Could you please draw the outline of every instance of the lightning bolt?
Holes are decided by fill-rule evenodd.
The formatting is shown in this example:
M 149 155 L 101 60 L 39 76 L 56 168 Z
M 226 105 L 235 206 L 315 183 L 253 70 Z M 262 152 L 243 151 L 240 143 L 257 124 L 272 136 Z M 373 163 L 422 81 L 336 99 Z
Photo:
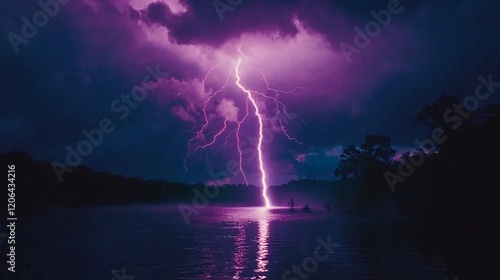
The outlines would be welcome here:
M 194 154 L 199 148 L 204 149 L 214 144 L 219 136 L 224 133 L 224 132 L 227 128 L 227 125 L 228 119 L 226 118 L 223 124 L 223 128 L 215 134 L 215 135 L 212 141 L 204 145 L 201 145 L 197 147 L 196 148 L 193 152 Z
M 247 118 L 249 113 L 248 108 L 248 99 L 246 99 L 245 102 L 246 113 L 241 121 L 238 122 L 236 138 L 237 138 L 237 148 L 239 155 L 239 168 L 245 181 L 246 185 L 248 185 L 248 180 L 246 175 L 243 169 L 243 154 L 240 147 L 241 147 L 240 143 L 240 129 L 242 124 L 246 119 Z
M 301 88 L 297 87 L 291 91 L 285 91 L 277 89 L 271 87 L 264 74 L 261 70 L 250 68 L 246 68 L 260 74 L 265 86 L 259 91 L 250 89 L 244 86 L 241 81 L 240 70 L 244 54 L 238 49 L 241 55 L 234 66 L 228 71 L 226 80 L 221 87 L 209 95 L 202 107 L 203 124 L 199 130 L 192 132 L 196 135 L 188 141 L 187 153 L 184 159 L 184 167 L 187 172 L 187 158 L 200 150 L 205 150 L 214 145 L 223 134 L 226 133 L 225 140 L 223 144 L 217 149 L 217 153 L 227 145 L 229 137 L 234 133 L 236 140 L 236 147 L 239 157 L 239 169 L 246 184 L 249 185 L 248 178 L 244 170 L 243 159 L 243 154 L 241 142 L 241 128 L 245 121 L 249 118 L 251 113 L 257 119 L 258 123 L 257 157 L 260 174 L 260 183 L 262 186 L 262 196 L 264 200 L 266 209 L 273 207 L 267 193 L 268 193 L 269 186 L 267 181 L 268 176 L 263 154 L 263 147 L 265 114 L 258 104 L 257 97 L 269 101 L 274 105 L 275 117 L 283 134 L 290 140 L 300 143 L 287 132 L 284 119 L 292 120 L 294 117 L 299 115 L 288 113 L 286 105 L 277 98 L 282 94 L 292 94 Z M 208 109 L 211 102 L 213 102 L 217 95 L 225 90 L 229 82 L 232 73 L 234 73 L 235 80 L 235 84 L 245 95 L 245 113 L 242 118 L 235 121 L 233 128 L 229 128 L 231 121 L 226 117 L 221 128 L 215 132 L 215 134 L 211 140 L 207 140 L 208 135 L 212 132 L 206 133 L 207 128 L 210 124 Z M 204 88 L 211 72 L 221 65 L 216 65 L 208 70 L 201 82 Z M 195 142 L 205 144 L 199 144 L 195 147 Z M 254 110 L 249 110 L 251 106 Z M 301 119 L 303 123 L 306 123 Z
M 229 71 L 225 82 L 222 87 L 210 95 L 209 96 L 205 102 L 202 111 L 203 111 L 204 123 L 200 130 L 196 132 L 196 136 L 188 141 L 188 149 L 186 157 L 184 159 L 184 168 L 187 173 L 188 168 L 187 167 L 187 160 L 189 156 L 191 153 L 191 146 L 192 142 L 204 137 L 203 133 L 209 123 L 208 119 L 207 108 L 208 105 L 217 94 L 223 91 L 225 87 L 226 87 L 230 77 L 231 72 Z M 210 72 L 218 66 L 213 66 L 207 73 L 204 78 L 202 82 L 203 86 L 205 86 L 205 83 Z M 193 153 L 197 150 L 198 150 L 198 146 Z M 214 137 L 214 142 L 216 139 L 216 137 Z M 225 122 L 225 128 L 226 126 L 226 120 Z M 205 148 L 209 146 L 206 146 L 202 148 Z
M 236 85 L 243 91 L 247 94 L 247 98 L 252 104 L 255 110 L 255 116 L 257 117 L 259 124 L 259 135 L 257 149 L 258 153 L 259 167 L 261 174 L 261 183 L 263 188 L 262 195 L 265 201 L 266 208 L 270 208 L 271 206 L 270 200 L 267 196 L 267 191 L 268 187 L 267 183 L 266 174 L 262 153 L 263 128 L 263 118 L 260 112 L 256 102 L 253 96 L 251 91 L 245 88 L 240 82 L 241 79 L 239 75 L 239 67 L 241 63 L 241 57 L 240 57 L 236 66 L 235 72 L 236 78 Z

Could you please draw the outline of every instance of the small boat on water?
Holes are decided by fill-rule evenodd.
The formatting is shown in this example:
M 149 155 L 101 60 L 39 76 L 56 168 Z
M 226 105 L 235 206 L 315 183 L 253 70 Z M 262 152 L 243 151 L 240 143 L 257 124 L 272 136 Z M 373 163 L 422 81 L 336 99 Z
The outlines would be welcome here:
M 302 209 L 303 212 L 310 212 L 311 210 L 308 204 L 306 203 L 304 207 Z

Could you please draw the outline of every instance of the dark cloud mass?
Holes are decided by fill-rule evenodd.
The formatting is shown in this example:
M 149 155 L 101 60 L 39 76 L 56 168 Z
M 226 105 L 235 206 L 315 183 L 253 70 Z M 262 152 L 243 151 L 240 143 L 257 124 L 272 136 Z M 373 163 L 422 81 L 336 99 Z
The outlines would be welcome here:
M 224 12 L 224 21 L 220 21 L 212 1 L 183 1 L 183 5 L 187 8 L 187 12 L 179 15 L 174 14 L 166 3 L 159 2 L 151 3 L 147 8 L 142 11 L 142 19 L 149 24 L 155 24 L 167 27 L 169 31 L 170 38 L 180 44 L 203 44 L 213 46 L 219 46 L 229 39 L 237 38 L 245 33 L 265 33 L 277 31 L 282 37 L 295 35 L 298 31 L 291 20 L 298 5 L 292 1 L 286 3 L 278 1 L 266 2 L 259 2 L 241 1 L 243 3 L 232 9 L 245 10 L 245 15 L 238 16 L 234 10 L 230 11 Z
M 210 172 L 226 171 L 228 162 L 238 158 L 235 148 L 236 134 L 221 136 L 216 147 L 191 154 L 186 161 L 188 172 L 184 168 L 184 158 L 188 152 L 188 142 L 203 125 L 203 103 L 228 80 L 223 95 L 216 96 L 209 106 L 210 131 L 221 127 L 224 117 L 231 116 L 228 133 L 236 127 L 235 115 L 241 117 L 245 110 L 245 102 L 231 72 L 239 57 L 243 57 L 242 82 L 251 89 L 262 89 L 265 84 L 256 68 L 262 71 L 271 87 L 293 92 L 280 95 L 280 99 L 295 116 L 286 122 L 286 129 L 300 144 L 290 141 L 280 130 L 279 119 L 274 116 L 272 104 L 261 104 L 266 114 L 265 125 L 270 137 L 263 147 L 272 185 L 296 178 L 332 179 L 341 149 L 350 144 L 360 145 L 367 133 L 391 135 L 394 145 L 403 149 L 414 146 L 413 139 L 426 137 L 426 131 L 412 121 L 418 111 L 444 93 L 463 97 L 473 92 L 479 76 L 493 75 L 493 80 L 500 80 L 498 50 L 500 46 L 500 5 L 495 1 L 401 1 L 402 12 L 391 16 L 390 23 L 359 52 L 351 55 L 349 64 L 341 48 L 342 43 L 354 45 L 355 27 L 363 28 L 374 18 L 370 12 L 386 9 L 391 1 L 244 1 L 224 12 L 222 21 L 212 1 L 87 0 L 58 4 L 59 9 L 35 35 L 18 44 L 16 53 L 8 33 L 23 36 L 23 16 L 33 22 L 33 15 L 42 9 L 36 1 L 19 2 L 7 0 L 0 3 L 0 29 L 3 36 L 0 55 L 0 152 L 22 150 L 34 155 L 37 159 L 64 163 L 68 146 L 76 148 L 85 137 L 81 131 L 96 129 L 103 118 L 109 118 L 117 128 L 111 133 L 105 134 L 102 141 L 81 163 L 97 170 L 130 176 L 188 182 L 211 182 Z M 154 87 L 122 120 L 112 105 L 117 99 L 123 105 L 122 95 L 129 95 L 134 87 L 142 84 L 148 66 L 154 68 L 158 65 L 168 76 L 149 80 Z M 254 141 L 255 120 L 249 120 L 242 138 L 251 146 Z M 251 174 L 257 172 L 256 160 L 245 154 L 245 166 Z M 202 141 L 209 142 L 216 133 L 211 132 Z M 235 176 L 235 182 L 242 183 L 242 176 Z M 498 94 L 487 102 L 499 101 Z M 227 147 L 218 149 L 227 139 Z

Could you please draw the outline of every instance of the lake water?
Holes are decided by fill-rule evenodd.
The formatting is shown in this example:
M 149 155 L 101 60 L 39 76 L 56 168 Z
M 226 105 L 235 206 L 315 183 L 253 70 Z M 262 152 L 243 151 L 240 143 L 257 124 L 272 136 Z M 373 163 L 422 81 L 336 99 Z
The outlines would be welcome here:
M 260 208 L 207 208 L 190 217 L 190 224 L 186 224 L 177 207 L 159 206 L 122 206 L 74 210 L 57 210 L 37 217 L 19 219 L 17 233 L 17 267 L 22 279 L 83 279 L 87 280 L 100 279 L 132 280 L 131 276 L 135 276 L 134 280 L 155 279 L 330 279 L 446 279 L 449 272 L 439 255 L 430 251 L 415 237 L 411 230 L 396 223 L 368 223 L 357 218 L 333 215 L 325 210 L 320 210 L 309 213 L 296 212 L 292 213 L 285 209 L 264 210 Z M 293 265 L 299 267 L 300 271 L 293 273 Z

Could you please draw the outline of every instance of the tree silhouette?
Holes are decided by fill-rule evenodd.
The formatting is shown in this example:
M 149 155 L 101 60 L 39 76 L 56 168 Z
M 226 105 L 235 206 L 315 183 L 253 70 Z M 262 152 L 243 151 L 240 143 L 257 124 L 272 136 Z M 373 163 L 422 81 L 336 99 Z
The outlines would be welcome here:
M 368 210 L 378 214 L 381 210 L 382 201 L 382 197 L 388 190 L 384 180 L 383 173 L 392 167 L 394 163 L 393 159 L 396 152 L 391 146 L 391 138 L 385 135 L 366 135 L 364 143 L 358 148 L 351 145 L 344 149 L 340 157 L 339 167 L 334 172 L 336 176 L 340 176 L 344 179 L 354 179 L 360 182 L 359 187 L 360 191 L 358 205 L 358 212 L 364 213 Z
M 336 176 L 340 176 L 345 179 L 359 179 L 376 177 L 381 175 L 386 169 L 390 167 L 393 162 L 393 158 L 396 152 L 390 145 L 391 141 L 390 137 L 383 135 L 378 136 L 374 135 L 366 135 L 364 143 L 358 148 L 351 145 L 344 149 L 340 157 L 339 167 L 334 172 Z
M 439 127 L 443 128 L 446 131 L 450 130 L 451 128 L 450 124 L 445 122 L 443 115 L 448 109 L 453 110 L 454 106 L 459 104 L 458 98 L 448 95 L 444 94 L 439 98 L 432 104 L 426 106 L 416 115 L 414 119 L 416 123 L 421 123 L 427 126 L 432 130 Z

